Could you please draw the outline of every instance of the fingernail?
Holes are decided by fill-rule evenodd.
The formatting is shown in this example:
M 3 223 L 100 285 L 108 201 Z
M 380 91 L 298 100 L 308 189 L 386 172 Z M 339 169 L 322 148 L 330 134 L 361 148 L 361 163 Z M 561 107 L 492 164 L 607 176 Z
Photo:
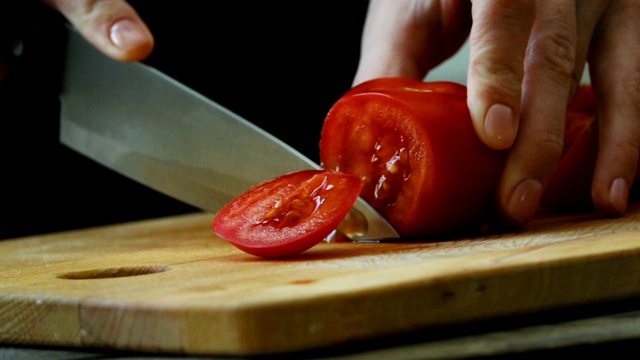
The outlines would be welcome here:
M 485 119 L 485 127 L 487 135 L 495 147 L 499 149 L 505 149 L 511 146 L 515 139 L 517 123 L 514 117 L 514 113 L 511 108 L 503 104 L 493 104 L 488 110 Z
M 134 49 L 140 44 L 148 41 L 148 37 L 146 31 L 136 22 L 130 19 L 121 19 L 112 25 L 110 32 L 110 38 L 113 44 L 122 49 L 127 50 Z
M 608 196 L 610 202 L 615 209 L 618 213 L 620 215 L 624 214 L 626 211 L 628 196 L 628 186 L 626 180 L 622 178 L 616 178 L 611 184 L 609 190 Z
M 533 218 L 538 207 L 543 191 L 543 186 L 539 181 L 532 179 L 524 179 L 515 189 L 509 200 L 507 211 L 509 216 L 515 221 L 520 224 L 524 224 Z

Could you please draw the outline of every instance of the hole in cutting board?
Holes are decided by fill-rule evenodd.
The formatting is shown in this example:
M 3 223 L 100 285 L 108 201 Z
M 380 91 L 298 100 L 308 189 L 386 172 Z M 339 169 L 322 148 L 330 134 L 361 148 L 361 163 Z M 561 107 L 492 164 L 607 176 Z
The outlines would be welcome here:
M 153 265 L 148 266 L 126 267 L 96 269 L 66 273 L 56 276 L 61 279 L 78 280 L 103 279 L 110 278 L 128 277 L 152 274 L 164 272 L 170 270 L 169 266 Z

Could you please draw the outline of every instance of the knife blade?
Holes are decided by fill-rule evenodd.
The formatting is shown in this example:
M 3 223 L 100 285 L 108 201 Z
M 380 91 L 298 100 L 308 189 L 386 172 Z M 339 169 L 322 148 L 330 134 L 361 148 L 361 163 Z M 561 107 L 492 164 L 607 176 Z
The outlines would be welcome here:
M 203 210 L 215 213 L 232 199 L 256 184 L 290 172 L 322 168 L 287 144 L 234 113 L 159 71 L 140 62 L 125 63 L 112 60 L 94 48 L 76 31 L 69 28 L 66 59 L 60 96 L 61 109 L 60 138 L 61 143 L 115 171 L 160 192 Z M 361 197 L 339 228 L 354 241 L 374 241 L 399 238 L 398 234 L 388 222 Z

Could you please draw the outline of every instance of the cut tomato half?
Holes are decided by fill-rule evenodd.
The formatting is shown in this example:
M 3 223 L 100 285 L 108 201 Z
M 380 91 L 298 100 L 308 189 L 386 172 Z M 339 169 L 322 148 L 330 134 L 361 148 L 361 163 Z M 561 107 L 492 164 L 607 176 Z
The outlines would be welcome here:
M 493 195 L 503 169 L 506 152 L 491 149 L 482 143 L 474 131 L 467 103 L 465 86 L 449 82 L 429 82 L 400 78 L 380 78 L 366 82 L 351 89 L 332 107 L 325 119 L 320 141 L 320 159 L 324 168 L 357 174 L 365 180 L 361 196 L 389 221 L 402 237 L 424 237 L 457 235 L 479 229 L 493 214 Z

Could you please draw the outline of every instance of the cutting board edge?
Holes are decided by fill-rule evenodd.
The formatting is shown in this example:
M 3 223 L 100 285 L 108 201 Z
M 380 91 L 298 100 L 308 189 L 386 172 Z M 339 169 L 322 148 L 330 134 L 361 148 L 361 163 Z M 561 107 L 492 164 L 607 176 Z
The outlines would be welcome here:
M 630 273 L 640 274 L 640 255 L 636 252 L 621 253 L 614 257 L 609 254 L 595 255 L 586 260 L 552 262 L 536 270 L 534 263 L 497 275 L 491 270 L 477 272 L 473 277 L 453 276 L 430 282 L 411 281 L 399 285 L 391 292 L 386 288 L 364 290 L 343 296 L 308 298 L 295 304 L 279 301 L 254 308 L 230 307 L 213 311 L 204 307 L 189 311 L 172 306 L 172 313 L 165 317 L 166 324 L 147 334 L 147 338 L 156 340 L 145 344 L 138 336 L 133 339 L 109 332 L 94 334 L 87 330 L 87 324 L 103 324 L 114 319 L 114 314 L 124 317 L 123 309 L 116 306 L 118 302 L 92 302 L 96 307 L 105 306 L 96 313 L 82 304 L 69 303 L 79 317 L 77 321 L 69 317 L 72 335 L 60 340 L 51 340 L 51 334 L 45 335 L 60 318 L 41 322 L 22 338 L 0 336 L 0 343 L 41 344 L 184 354 L 225 355 L 241 356 L 312 350 L 349 342 L 367 340 L 405 332 L 429 329 L 508 316 L 521 315 L 567 307 L 640 296 L 640 281 L 637 277 L 612 291 L 609 274 L 622 266 L 631 269 Z M 158 323 L 156 311 L 167 310 L 162 307 L 157 307 L 136 315 L 138 324 Z M 553 299 L 522 293 L 528 291 L 534 294 L 543 287 L 564 291 L 564 295 Z M 527 273 L 529 284 L 508 288 L 514 279 L 521 279 L 522 273 Z M 425 306 L 438 310 L 430 313 L 417 310 Z M 485 307 L 473 307 L 474 302 L 485 302 Z M 590 296 L 574 291 L 581 288 L 589 292 Z M 220 333 L 232 334 L 224 340 L 220 339 Z M 598 276 L 583 276 L 590 272 L 597 272 Z M 511 302 L 510 299 L 529 300 Z M 166 336 L 172 333 L 178 337 Z

